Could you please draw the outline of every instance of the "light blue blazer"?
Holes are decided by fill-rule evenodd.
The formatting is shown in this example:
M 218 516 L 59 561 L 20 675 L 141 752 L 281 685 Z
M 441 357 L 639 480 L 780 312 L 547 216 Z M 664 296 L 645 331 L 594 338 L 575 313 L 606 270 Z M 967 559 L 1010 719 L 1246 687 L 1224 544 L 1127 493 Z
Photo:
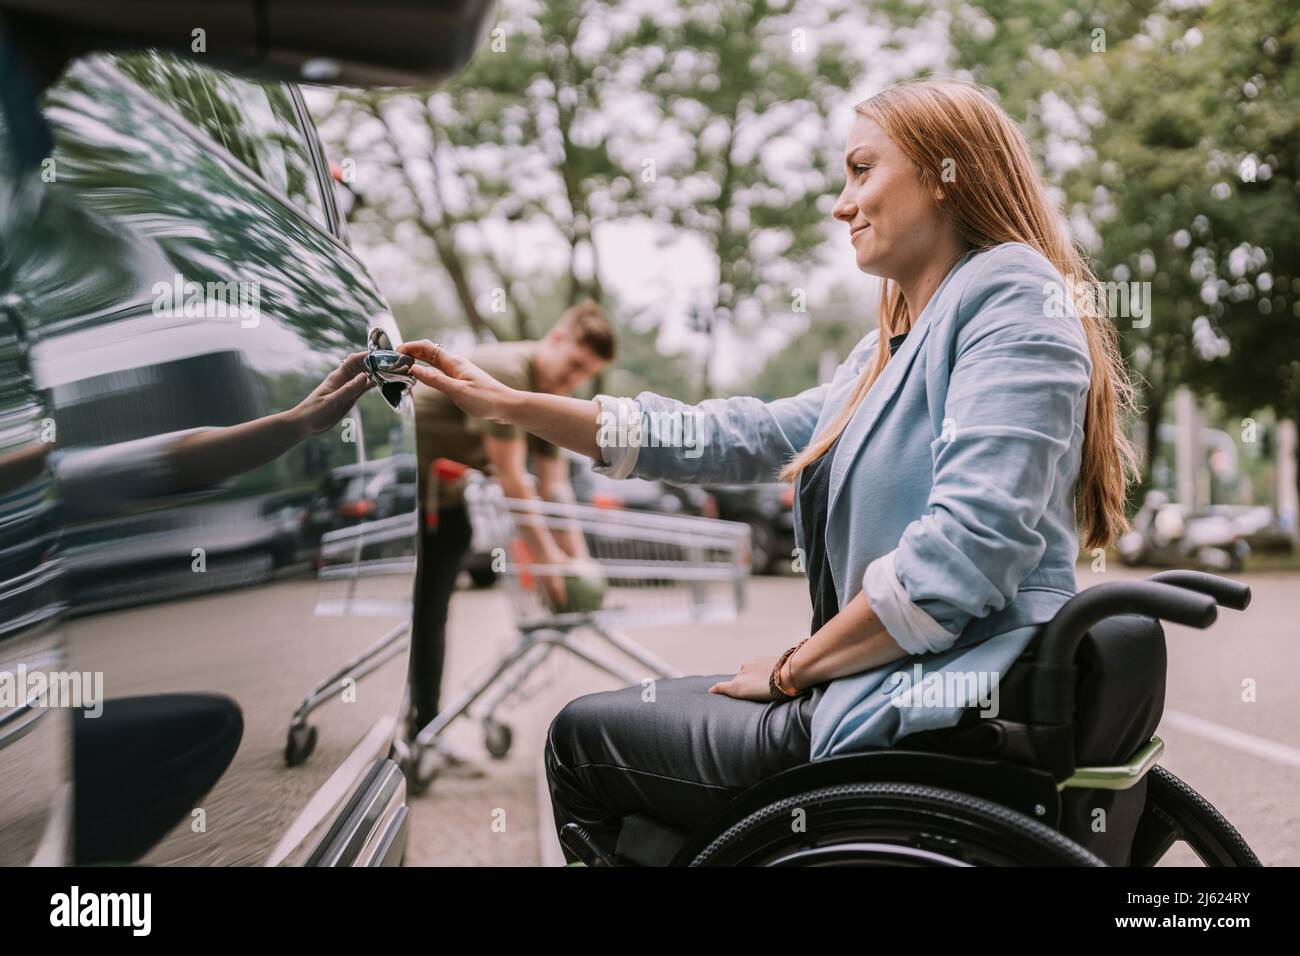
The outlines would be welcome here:
M 1085 336 L 1076 314 L 1048 307 L 1061 301 L 1062 278 L 1044 256 L 1022 244 L 1008 243 L 966 254 L 949 273 L 853 416 L 836 447 L 831 470 L 825 547 L 841 609 L 863 588 L 890 635 L 911 655 L 901 661 L 832 681 L 813 714 L 812 759 L 892 744 L 913 732 L 954 725 L 966 706 L 996 703 L 991 692 L 1036 632 L 1076 590 L 1074 567 L 1078 554 L 1074 507 L 1091 367 Z M 832 423 L 879 344 L 874 330 L 861 340 L 829 382 L 769 403 L 749 396 L 707 400 L 692 406 L 646 391 L 633 400 L 598 396 L 604 415 L 640 415 L 640 435 L 629 447 L 603 449 L 602 472 L 689 484 L 763 482 Z M 796 507 L 796 544 L 806 540 Z

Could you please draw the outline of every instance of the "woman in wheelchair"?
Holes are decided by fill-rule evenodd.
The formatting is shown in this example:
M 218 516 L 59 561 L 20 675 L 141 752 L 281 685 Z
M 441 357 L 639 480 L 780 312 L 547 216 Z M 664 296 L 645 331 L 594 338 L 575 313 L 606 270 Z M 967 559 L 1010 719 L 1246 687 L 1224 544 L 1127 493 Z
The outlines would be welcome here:
M 468 362 L 425 340 L 400 349 L 432 364 L 413 373 L 475 416 L 513 423 L 594 459 L 602 473 L 692 483 L 796 482 L 795 531 L 814 609 L 809 633 L 778 656 L 755 656 L 732 674 L 686 677 L 580 697 L 566 706 L 550 726 L 545 758 L 557 827 L 583 831 L 581 845 L 565 840 L 566 857 L 609 859 L 628 840 L 628 822 L 650 820 L 687 835 L 741 794 L 784 772 L 970 724 L 981 703 L 1077 589 L 1074 568 L 1080 546 L 1103 548 L 1125 525 L 1126 482 L 1134 459 L 1119 422 L 1132 399 L 1109 320 L 1096 305 L 1096 282 L 1034 168 L 1026 141 L 1014 122 L 980 90 L 955 82 L 919 81 L 891 87 L 859 104 L 844 153 L 845 186 L 834 206 L 860 270 L 884 280 L 878 328 L 864 337 L 828 382 L 774 402 L 739 396 L 690 406 L 652 392 L 590 401 L 509 390 Z M 917 681 L 942 687 L 944 694 L 906 693 Z M 789 810 L 777 822 L 789 834 Z

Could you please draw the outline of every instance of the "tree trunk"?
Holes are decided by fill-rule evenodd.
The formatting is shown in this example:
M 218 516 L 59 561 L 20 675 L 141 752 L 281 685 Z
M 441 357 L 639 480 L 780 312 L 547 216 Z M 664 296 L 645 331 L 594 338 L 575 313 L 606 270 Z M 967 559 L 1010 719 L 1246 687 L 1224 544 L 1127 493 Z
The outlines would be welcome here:
M 479 340 L 489 337 L 502 338 L 498 332 L 478 310 L 466 270 L 449 236 L 445 235 L 445 231 L 431 224 L 422 222 L 420 227 L 433 241 L 439 259 L 451 280 L 458 300 L 469 324 Z
M 1140 482 L 1138 490 L 1138 500 L 1152 485 L 1154 463 L 1159 451 L 1159 431 L 1162 420 L 1162 411 L 1165 397 L 1163 391 L 1152 387 L 1147 393 L 1147 406 L 1143 412 L 1142 423 L 1145 445 L 1145 454 L 1141 467 Z

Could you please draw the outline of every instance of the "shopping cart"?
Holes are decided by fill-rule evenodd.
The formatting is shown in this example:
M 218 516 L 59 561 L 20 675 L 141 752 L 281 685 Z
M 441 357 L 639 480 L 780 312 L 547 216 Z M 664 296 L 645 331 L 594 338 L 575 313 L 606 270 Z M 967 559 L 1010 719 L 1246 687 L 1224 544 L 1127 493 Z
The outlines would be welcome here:
M 415 547 L 419 532 L 418 516 L 414 512 L 329 531 L 321 539 L 318 575 L 319 585 L 315 609 L 316 616 L 396 616 L 409 617 L 412 597 L 412 582 L 415 569 Z
M 491 554 L 510 603 L 517 631 L 511 646 L 471 686 L 417 734 L 416 744 L 429 748 L 450 724 L 476 705 L 488 752 L 500 759 L 509 751 L 513 733 L 495 714 L 556 649 L 567 651 L 626 684 L 679 675 L 671 666 L 622 632 L 622 628 L 732 620 L 743 605 L 750 568 L 750 528 L 742 523 L 704 518 L 608 509 L 587 505 L 506 498 L 497 484 L 478 473 L 468 474 L 464 496 L 474 529 L 475 547 Z M 547 529 L 560 540 L 572 541 L 585 553 L 578 576 L 573 564 L 543 564 L 531 558 L 520 531 L 529 524 Z M 540 580 L 549 575 L 567 580 L 572 591 L 577 577 L 590 606 L 556 606 Z M 633 664 L 607 654 L 611 647 Z
M 319 733 L 309 719 L 312 712 L 337 697 L 345 681 L 359 681 L 409 649 L 412 582 L 415 568 L 414 545 L 418 532 L 418 517 L 412 513 L 329 531 L 321 539 L 318 574 L 319 584 L 314 614 L 319 617 L 399 617 L 402 622 L 384 631 L 380 637 L 309 691 L 291 717 L 284 754 L 287 766 L 296 766 L 306 761 L 314 751 Z

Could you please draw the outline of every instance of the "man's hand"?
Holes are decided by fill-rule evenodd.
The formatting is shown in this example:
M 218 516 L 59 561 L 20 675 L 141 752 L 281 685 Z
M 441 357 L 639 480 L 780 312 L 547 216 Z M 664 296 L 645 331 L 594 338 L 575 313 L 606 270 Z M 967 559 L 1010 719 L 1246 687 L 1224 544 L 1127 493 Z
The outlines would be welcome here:
M 770 675 L 778 659 L 778 656 L 767 656 L 753 659 L 744 663 L 738 673 L 731 680 L 719 682 L 709 688 L 710 693 L 717 693 L 736 698 L 761 702 L 769 702 L 773 700 L 769 684 Z
M 544 591 L 551 610 L 558 611 L 568 604 L 568 591 L 564 573 L 535 573 Z M 537 563 L 544 565 L 563 568 L 569 564 L 568 555 L 554 543 L 550 535 L 544 528 L 538 528 L 546 536 L 544 540 L 543 556 Z
M 372 385 L 364 367 L 365 351 L 359 351 L 351 354 L 290 412 L 290 416 L 305 437 L 326 431 L 334 426 L 352 406 Z
M 538 579 L 544 588 L 552 610 L 558 611 L 566 606 L 568 601 L 567 590 L 564 577 L 553 575 L 539 575 Z
M 495 422 L 509 422 L 507 408 L 516 391 L 500 382 L 464 357 L 454 355 L 429 340 L 420 340 L 405 343 L 397 347 L 397 351 L 431 364 L 427 366 L 415 365 L 410 370 L 413 377 L 421 383 L 439 390 L 470 416 Z

